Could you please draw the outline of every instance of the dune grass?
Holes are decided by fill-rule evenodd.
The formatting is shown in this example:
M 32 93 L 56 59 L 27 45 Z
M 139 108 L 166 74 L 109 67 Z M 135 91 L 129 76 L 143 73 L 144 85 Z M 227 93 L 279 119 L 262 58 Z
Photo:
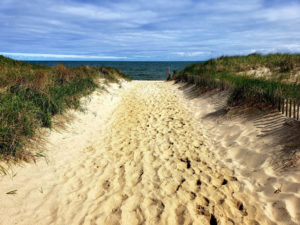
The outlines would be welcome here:
M 89 94 L 99 86 L 98 81 L 101 78 L 109 82 L 118 82 L 118 78 L 129 79 L 129 77 L 117 69 L 106 67 L 98 67 L 82 66 L 69 68 L 61 64 L 53 67 L 37 65 L 33 65 L 0 56 L 0 159 L 25 159 L 28 153 L 25 154 L 23 147 L 27 140 L 33 137 L 38 127 L 52 127 L 51 118 L 56 114 L 62 113 L 68 108 L 78 108 L 81 97 Z
M 236 73 L 246 72 L 247 71 L 264 67 L 268 68 L 273 75 L 270 79 L 282 80 L 284 77 L 292 75 L 300 71 L 300 54 L 281 54 L 276 54 L 263 55 L 259 54 L 251 54 L 247 56 L 223 56 L 215 59 L 211 59 L 202 63 L 199 63 L 187 66 L 182 72 L 192 74 L 208 74 L 221 72 Z
M 173 79 L 179 80 L 186 79 L 186 75 L 195 75 L 201 78 L 198 85 L 205 89 L 213 89 L 219 87 L 225 83 L 231 86 L 231 93 L 228 102 L 231 105 L 247 103 L 253 103 L 260 102 L 270 104 L 274 104 L 275 100 L 279 98 L 291 98 L 300 101 L 300 84 L 297 82 L 284 82 L 280 79 L 276 79 L 277 76 L 269 79 L 263 78 L 258 78 L 245 74 L 241 74 L 241 72 L 257 68 L 264 66 L 270 69 L 271 73 L 282 74 L 300 71 L 300 55 L 282 54 L 261 55 L 257 54 L 250 54 L 252 55 L 244 56 L 222 57 L 216 59 L 212 59 L 205 62 L 191 65 L 188 66 L 183 70 L 174 75 Z

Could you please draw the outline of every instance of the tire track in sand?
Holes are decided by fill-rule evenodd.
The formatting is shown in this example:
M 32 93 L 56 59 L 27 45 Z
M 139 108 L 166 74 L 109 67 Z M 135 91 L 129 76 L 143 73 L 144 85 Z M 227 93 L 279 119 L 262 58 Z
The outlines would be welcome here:
M 230 171 L 225 168 L 219 168 L 215 165 L 210 165 L 208 151 L 200 131 L 195 129 L 188 114 L 179 104 L 175 96 L 167 87 L 164 82 L 136 82 L 134 87 L 124 95 L 121 103 L 116 110 L 113 116 L 114 119 L 105 139 L 106 152 L 104 154 L 110 155 L 111 161 L 105 170 L 110 171 L 109 175 L 103 184 L 105 191 L 101 197 L 103 201 L 101 202 L 102 208 L 97 210 L 101 213 L 95 222 L 101 224 L 175 224 L 254 224 L 265 223 L 262 214 L 253 206 L 248 206 L 240 199 L 244 199 L 239 183 Z

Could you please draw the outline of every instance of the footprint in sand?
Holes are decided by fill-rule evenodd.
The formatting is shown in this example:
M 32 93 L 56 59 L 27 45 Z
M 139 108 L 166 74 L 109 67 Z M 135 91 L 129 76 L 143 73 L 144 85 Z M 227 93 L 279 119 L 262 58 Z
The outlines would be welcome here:
M 183 108 L 167 83 L 161 82 L 133 82 L 132 86 L 122 92 L 122 98 L 110 116 L 109 122 L 102 132 L 103 136 L 91 136 L 88 147 L 70 160 L 81 159 L 85 166 L 78 172 L 76 167 L 61 166 L 62 170 L 49 185 L 55 186 L 55 190 L 48 194 L 48 200 L 38 197 L 34 201 L 38 202 L 35 208 L 28 207 L 30 200 L 26 199 L 16 201 L 20 206 L 12 204 L 6 208 L 19 207 L 19 210 L 6 211 L 2 216 L 13 218 L 11 224 L 106 224 L 154 225 L 170 224 L 174 225 L 203 224 L 252 224 L 255 220 L 262 224 L 267 224 L 256 207 L 256 213 L 248 213 L 248 204 L 239 194 L 239 182 L 218 169 L 217 165 L 210 164 L 203 135 L 200 130 L 194 127 L 189 113 Z M 70 187 L 75 189 L 72 199 L 59 191 L 66 180 L 70 181 Z M 69 204 L 61 204 L 67 197 Z M 55 213 L 51 214 L 50 207 L 54 207 Z M 284 211 L 281 216 L 289 216 Z M 280 209 L 281 205 L 277 203 L 276 208 Z

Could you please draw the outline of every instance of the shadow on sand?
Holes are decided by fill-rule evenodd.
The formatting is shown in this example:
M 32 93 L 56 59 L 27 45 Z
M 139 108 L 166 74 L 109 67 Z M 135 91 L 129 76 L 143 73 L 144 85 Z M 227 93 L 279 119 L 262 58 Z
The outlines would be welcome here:
M 227 107 L 227 99 L 229 95 L 229 91 L 212 90 L 208 91 L 204 91 L 198 88 L 196 85 L 179 82 L 173 84 L 179 85 L 179 88 L 184 94 L 187 99 L 193 99 L 198 98 L 205 99 L 214 106 L 215 111 L 209 113 L 203 116 L 202 119 L 217 120 L 232 120 L 236 118 L 245 119 L 253 123 L 256 129 L 259 131 L 257 136 L 260 141 L 264 141 L 264 138 L 272 138 L 275 147 L 281 146 L 280 151 L 274 151 L 272 158 L 272 163 L 275 169 L 282 170 L 286 170 L 291 169 L 296 166 L 296 164 L 300 157 L 300 122 L 286 117 L 275 109 L 269 106 L 256 106 L 252 107 L 244 106 Z

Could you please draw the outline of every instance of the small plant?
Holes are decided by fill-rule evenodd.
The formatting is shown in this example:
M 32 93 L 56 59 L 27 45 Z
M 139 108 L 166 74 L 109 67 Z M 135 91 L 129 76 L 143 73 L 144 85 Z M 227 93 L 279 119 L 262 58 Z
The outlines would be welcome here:
M 11 195 L 15 195 L 17 192 L 17 190 L 13 190 L 8 192 L 5 194 Z
M 7 170 L 2 166 L 0 164 L 0 174 L 5 175 L 7 174 Z

